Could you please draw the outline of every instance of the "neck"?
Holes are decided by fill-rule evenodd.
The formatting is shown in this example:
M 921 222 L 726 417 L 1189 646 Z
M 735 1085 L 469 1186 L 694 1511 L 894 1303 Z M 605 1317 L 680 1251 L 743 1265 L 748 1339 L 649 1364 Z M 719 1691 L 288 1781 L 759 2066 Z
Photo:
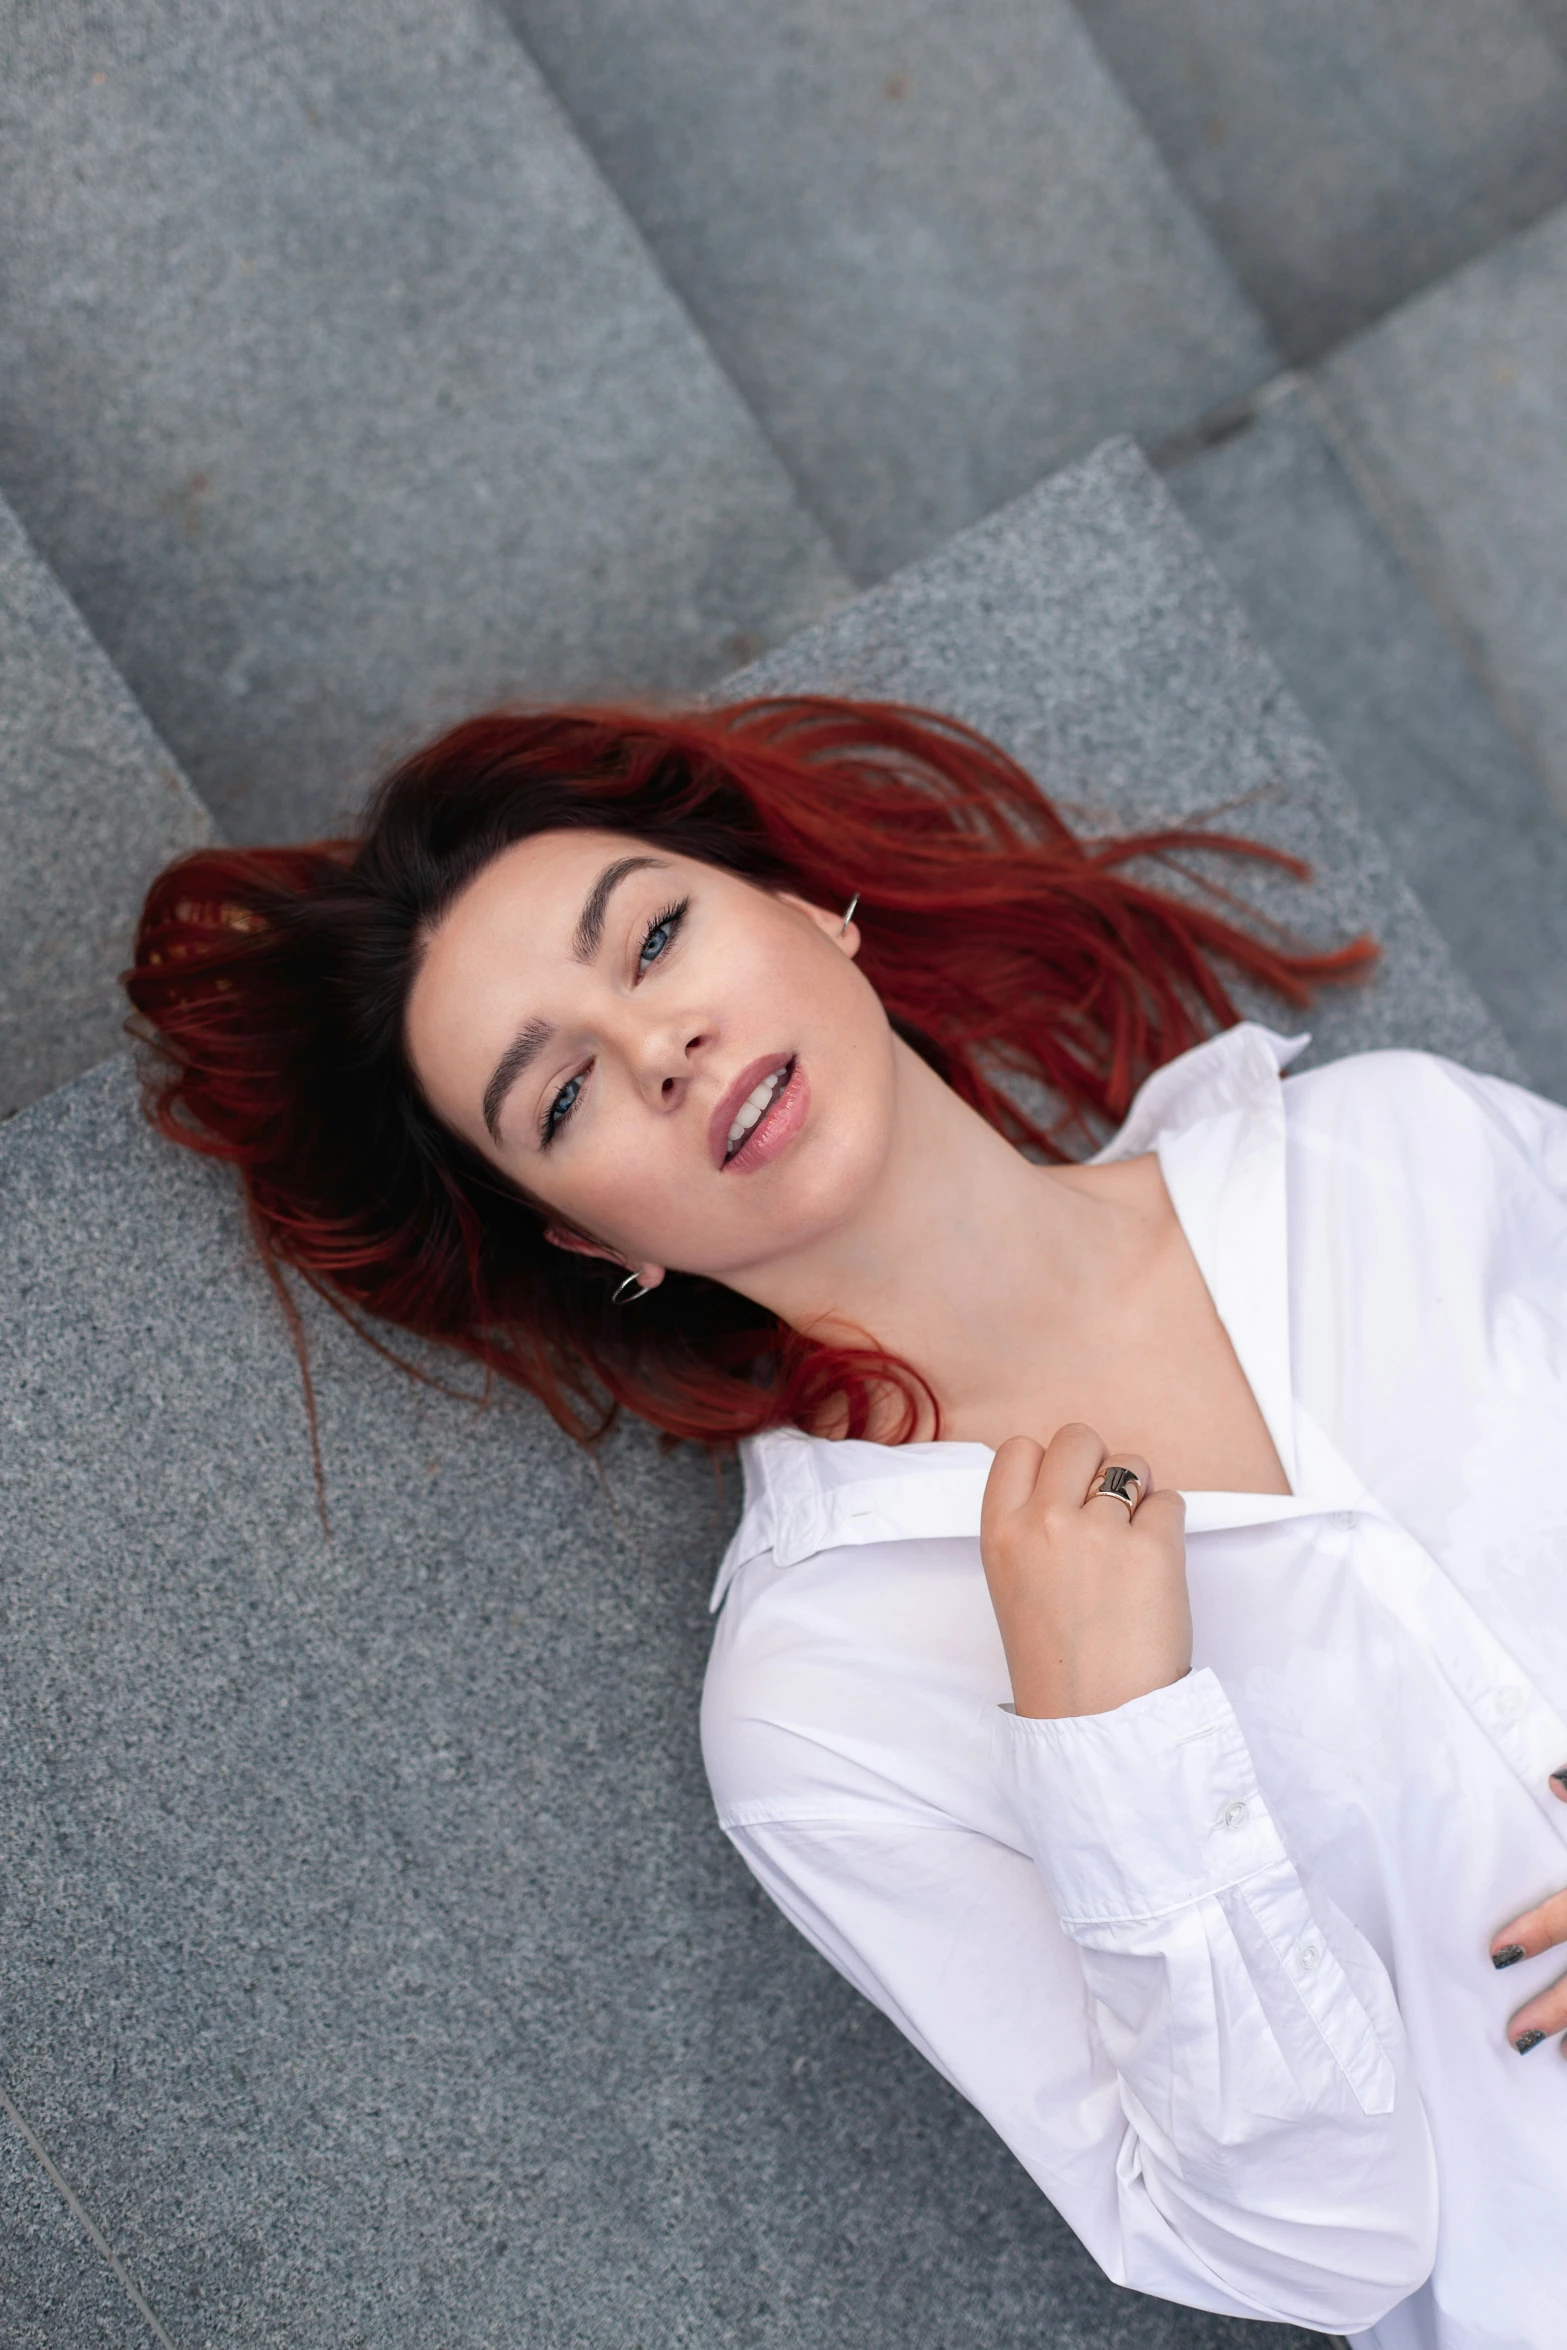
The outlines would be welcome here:
M 991 1425 L 999 1405 L 1029 1383 L 1032 1367 L 1076 1316 L 1093 1269 L 1093 1230 L 1103 1210 L 1077 1182 L 1031 1165 L 899 1041 L 895 1114 L 883 1172 L 857 1216 L 808 1249 L 751 1270 L 733 1284 L 793 1327 L 830 1343 L 875 1343 L 919 1369 L 936 1396 L 947 1435 Z

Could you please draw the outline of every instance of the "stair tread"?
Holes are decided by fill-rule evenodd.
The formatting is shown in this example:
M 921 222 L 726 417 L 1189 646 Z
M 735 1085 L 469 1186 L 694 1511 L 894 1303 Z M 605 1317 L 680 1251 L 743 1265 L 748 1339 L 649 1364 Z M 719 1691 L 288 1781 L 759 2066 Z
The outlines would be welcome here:
M 1532 0 L 1380 0 L 1272 0 L 1077 0 L 1084 20 L 1289 360 L 1309 359 L 1567 197 L 1567 0 L 1548 0 L 1561 14 L 1554 29 Z
M 509 15 L 859 580 L 918 556 L 1116 430 L 1162 437 L 1194 414 L 1261 381 L 1276 363 L 1267 338 L 1065 0 L 935 0 L 913 11 L 900 0 L 660 0 L 503 0 Z
M 100 2345 L 102 2350 L 156 2350 L 155 2341 L 114 2272 L 95 2247 L 4 2110 L 0 2108 L 0 2204 L 7 2222 L 0 2234 L 0 2309 L 4 2310 L 6 2350 L 60 2350 L 60 2345 Z
M 847 585 L 779 464 L 509 31 L 484 0 L 417 9 L 404 0 L 163 0 L 129 11 L 66 0 L 46 11 L 9 11 L 1 110 L 9 156 L 0 220 L 7 256 L 8 395 L 0 425 L 0 484 L 226 831 L 250 838 L 332 829 L 387 746 L 497 694 L 694 687 L 815 615 Z
M 1309 385 L 1301 382 L 1216 445 L 1173 465 L 1163 476 L 1406 879 L 1514 1046 L 1533 1085 L 1559 1099 L 1567 1094 L 1567 826 L 1534 769 L 1502 725 L 1470 667 L 1342 468 Z
M 530 1405 L 503 1397 L 486 1413 L 404 1379 L 307 1300 L 333 1537 L 321 1537 L 294 1359 L 224 1174 L 151 1136 L 121 1058 L 29 1109 L 0 1132 L 0 1496 L 9 1528 L 0 1749 L 9 1820 L 0 1963 L 9 2089 L 169 2329 L 252 2350 L 287 2339 L 427 2350 L 432 2341 L 789 2341 L 870 2350 L 1034 2350 L 1042 2332 L 1174 2350 L 1263 2344 L 1263 2331 L 1125 2295 L 1102 2278 L 999 2141 L 765 1904 L 713 1829 L 695 1738 L 710 1573 L 736 1509 L 701 1464 L 627 1428 L 598 1472 Z M 1124 816 L 1272 790 L 1243 819 L 1322 858 L 1310 923 L 1331 932 L 1373 914 L 1390 950 L 1386 978 L 1324 1010 L 1321 1050 L 1398 1039 L 1500 1064 L 1506 1052 L 1359 817 L 1169 498 L 1131 447 L 1114 444 L 735 683 L 910 692 L 993 725 L 1057 789 Z M 1307 2350 L 1316 2337 L 1269 2328 L 1269 2350 Z
M 99 1061 L 118 1041 L 126 1012 L 116 976 L 127 960 L 139 900 L 154 872 L 171 857 L 211 836 L 210 818 L 9 509 L 0 500 L 0 831 L 6 850 L 0 861 L 0 1119 Z
M 1399 310 L 1333 355 L 1319 373 L 1339 432 L 1427 596 L 1464 639 L 1496 706 L 1567 814 L 1567 467 L 1567 211 L 1567 206 Z

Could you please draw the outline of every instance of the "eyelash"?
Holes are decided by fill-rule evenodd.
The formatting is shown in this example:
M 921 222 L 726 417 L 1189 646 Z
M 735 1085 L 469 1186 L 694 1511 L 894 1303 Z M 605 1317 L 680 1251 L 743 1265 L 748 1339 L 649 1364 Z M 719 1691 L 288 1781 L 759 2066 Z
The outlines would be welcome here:
M 638 960 L 639 973 L 647 967 L 642 960 L 651 941 L 661 929 L 668 928 L 671 933 L 670 945 L 678 932 L 689 905 L 688 898 L 670 905 L 650 923 L 645 933 Z M 662 959 L 667 947 L 653 960 Z
M 546 1106 L 541 1123 L 540 1148 L 547 1148 L 572 1114 L 578 1100 L 587 1074 L 586 1069 L 568 1081 Z M 689 897 L 667 907 L 650 922 L 644 934 L 637 965 L 639 978 L 651 965 L 643 960 L 651 942 L 661 930 L 668 929 L 671 937 L 651 960 L 661 960 L 671 946 L 689 908 Z M 563 1110 L 559 1106 L 574 1085 L 577 1089 Z

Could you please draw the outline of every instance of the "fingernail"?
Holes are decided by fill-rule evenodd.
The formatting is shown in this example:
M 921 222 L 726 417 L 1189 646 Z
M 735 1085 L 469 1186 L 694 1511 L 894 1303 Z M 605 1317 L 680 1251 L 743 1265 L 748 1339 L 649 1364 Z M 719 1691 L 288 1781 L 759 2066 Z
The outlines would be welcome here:
M 1505 1946 L 1492 1953 L 1492 1964 L 1498 1971 L 1519 1962 L 1527 1955 L 1523 1946 L 1514 1944 Z
M 1542 2030 L 1532 2029 L 1521 2035 L 1513 2044 L 1519 2054 L 1527 2053 L 1542 2042 L 1546 2036 Z
M 1550 1775 L 1551 1780 L 1561 1787 L 1565 1791 L 1567 1791 L 1567 1765 L 1553 1771 Z

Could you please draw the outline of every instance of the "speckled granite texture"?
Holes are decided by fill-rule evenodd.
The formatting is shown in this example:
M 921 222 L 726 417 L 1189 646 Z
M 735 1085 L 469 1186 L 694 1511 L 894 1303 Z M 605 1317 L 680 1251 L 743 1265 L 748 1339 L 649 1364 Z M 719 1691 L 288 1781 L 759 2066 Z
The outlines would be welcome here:
M 1532 1085 L 1567 1100 L 1567 831 L 1540 775 L 1496 714 L 1461 646 L 1443 625 L 1339 460 L 1320 395 L 1308 379 L 1297 379 L 1243 428 L 1174 466 L 1165 478 L 1382 840 L 1515 1049 Z
M 1278 362 L 1267 334 L 1067 0 L 659 0 L 502 0 L 503 5 L 858 580 L 869 581 L 920 555 L 1115 431 L 1163 436 L 1264 379 Z
M 0 2321 L 6 2350 L 159 2350 L 155 2335 L 149 2330 L 122 2283 L 56 2189 L 11 2117 L 0 2107 Z
M 1308 359 L 1567 197 L 1567 9 L 1557 0 L 1288 0 L 1078 0 L 1084 21 L 1288 358 Z
M 3 2 L 0 125 L 8 160 L 0 200 L 6 278 L 0 484 L 209 807 L 233 838 L 283 837 L 332 829 L 388 746 L 500 693 L 694 687 L 813 617 L 847 586 L 779 463 L 507 27 L 484 0 L 146 0 L 134 7 Z
M 1415 575 L 1470 654 L 1496 705 L 1567 814 L 1567 303 L 1567 205 L 1398 311 L 1336 353 L 1320 378 L 1352 459 L 1358 458 Z
M 142 892 L 159 864 L 210 835 L 209 817 L 7 507 L 0 501 L 0 1001 L 0 1120 L 94 1064 L 118 1043 L 125 1007 L 117 986 Z

